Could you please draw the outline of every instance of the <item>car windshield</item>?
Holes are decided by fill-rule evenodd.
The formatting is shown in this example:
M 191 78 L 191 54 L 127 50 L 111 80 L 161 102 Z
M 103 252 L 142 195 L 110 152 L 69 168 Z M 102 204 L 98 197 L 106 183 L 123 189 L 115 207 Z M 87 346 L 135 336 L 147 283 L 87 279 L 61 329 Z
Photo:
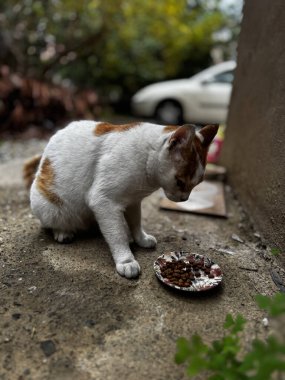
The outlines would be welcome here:
M 230 70 L 216 75 L 212 78 L 211 82 L 216 83 L 227 83 L 231 84 L 233 80 L 234 76 L 233 70 Z
M 208 80 L 212 80 L 217 77 L 221 75 L 223 75 L 227 73 L 228 77 L 228 80 L 225 80 L 225 77 L 223 82 L 226 83 L 231 83 L 233 79 L 233 71 L 235 67 L 235 63 L 233 62 L 228 62 L 228 65 L 223 67 L 224 68 L 213 66 L 209 68 L 202 71 L 203 72 L 198 73 L 188 79 L 193 79 L 199 81 Z M 229 76 L 231 72 L 231 80 Z M 222 82 L 222 79 L 217 81 Z
M 214 77 L 209 77 L 207 81 L 211 83 L 226 83 L 230 84 L 232 83 L 234 78 L 234 74 L 233 70 L 229 70 L 227 71 L 223 71 L 225 72 L 212 76 Z

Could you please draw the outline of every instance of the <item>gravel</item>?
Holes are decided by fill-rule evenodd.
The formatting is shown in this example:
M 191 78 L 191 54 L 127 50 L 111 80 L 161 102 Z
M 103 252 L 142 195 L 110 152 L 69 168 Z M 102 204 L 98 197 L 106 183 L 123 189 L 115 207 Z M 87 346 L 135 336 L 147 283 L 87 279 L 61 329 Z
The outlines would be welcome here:
M 26 159 L 38 153 L 42 152 L 47 143 L 47 140 L 30 139 L 32 140 L 27 140 L 23 142 L 19 140 L 0 141 L 0 163 L 4 163 L 19 158 Z

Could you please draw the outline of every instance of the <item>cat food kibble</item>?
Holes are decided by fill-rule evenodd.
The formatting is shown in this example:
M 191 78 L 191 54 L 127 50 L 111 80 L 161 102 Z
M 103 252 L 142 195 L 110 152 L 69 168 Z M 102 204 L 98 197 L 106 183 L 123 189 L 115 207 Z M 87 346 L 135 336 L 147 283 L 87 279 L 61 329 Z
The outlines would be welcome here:
M 182 287 L 188 287 L 192 285 L 192 281 L 196 279 L 201 277 L 201 275 L 207 276 L 210 278 L 216 277 L 211 273 L 211 269 L 209 266 L 205 265 L 203 261 L 199 262 L 195 262 L 194 260 L 189 260 L 189 262 L 185 262 L 181 260 L 175 260 L 177 261 L 167 262 L 161 267 L 161 276 L 169 280 L 173 284 Z

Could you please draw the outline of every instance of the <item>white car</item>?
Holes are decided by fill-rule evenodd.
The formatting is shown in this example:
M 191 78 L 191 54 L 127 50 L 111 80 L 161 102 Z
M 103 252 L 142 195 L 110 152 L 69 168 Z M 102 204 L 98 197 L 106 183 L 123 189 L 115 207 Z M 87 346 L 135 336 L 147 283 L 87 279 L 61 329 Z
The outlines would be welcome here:
M 135 94 L 132 99 L 132 107 L 134 114 L 138 116 L 154 118 L 160 122 L 171 124 L 179 124 L 183 122 L 206 123 L 223 123 L 226 121 L 229 102 L 232 88 L 232 84 L 236 63 L 233 61 L 228 61 L 213 66 L 197 74 L 190 78 L 160 82 L 144 87 Z

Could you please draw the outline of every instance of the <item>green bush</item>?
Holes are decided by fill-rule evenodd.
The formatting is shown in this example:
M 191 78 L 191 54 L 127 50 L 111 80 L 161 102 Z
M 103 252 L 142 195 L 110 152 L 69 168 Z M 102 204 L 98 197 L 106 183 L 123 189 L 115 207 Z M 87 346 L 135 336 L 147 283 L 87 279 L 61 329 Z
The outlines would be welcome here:
M 189 377 L 205 371 L 208 380 L 269 380 L 274 373 L 285 373 L 285 344 L 272 335 L 264 341 L 257 339 L 253 340 L 250 351 L 242 355 L 243 349 L 239 335 L 243 331 L 246 321 L 240 313 L 235 319 L 231 314 L 228 314 L 224 323 L 225 333 L 224 337 L 207 345 L 199 335 L 193 335 L 190 340 L 182 337 L 178 339 L 175 360 L 177 364 L 187 363 L 187 367 L 186 371 Z M 285 294 L 277 293 L 273 298 L 257 295 L 256 300 L 260 308 L 267 310 L 269 316 L 274 317 L 285 314 Z

